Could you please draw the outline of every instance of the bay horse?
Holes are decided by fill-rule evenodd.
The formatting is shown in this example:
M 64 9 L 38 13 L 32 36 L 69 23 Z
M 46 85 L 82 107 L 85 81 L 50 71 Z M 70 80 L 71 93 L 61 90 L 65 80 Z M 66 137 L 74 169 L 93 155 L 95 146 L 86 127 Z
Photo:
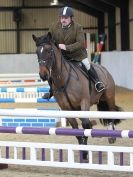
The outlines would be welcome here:
M 54 97 L 55 97 L 58 104 L 62 110 L 74 110 L 89 111 L 92 105 L 96 104 L 98 111 L 119 111 L 122 109 L 115 105 L 115 84 L 113 79 L 110 73 L 103 66 L 96 64 L 92 63 L 93 66 L 98 74 L 99 78 L 104 84 L 106 88 L 101 92 L 96 91 L 94 83 L 86 77 L 84 73 L 77 66 L 73 65 L 71 61 L 66 60 L 63 56 L 61 51 L 58 47 L 54 41 L 50 32 L 46 33 L 48 34 L 38 37 L 32 35 L 34 41 L 37 47 L 36 51 L 38 59 L 39 67 L 39 73 L 41 77 L 44 81 L 47 80 L 51 80 L 51 85 L 53 92 Z M 102 124 L 107 125 L 105 126 L 111 125 L 113 130 L 116 124 L 120 123 L 119 119 L 109 120 L 111 119 L 100 119 Z M 85 129 L 91 129 L 92 127 L 91 123 L 89 119 L 83 118 L 85 119 L 80 119 L 82 123 L 82 127 Z M 72 128 L 78 128 L 78 123 L 76 118 L 67 118 Z M 83 137 L 76 136 L 79 144 L 87 144 L 88 137 L 83 136 Z M 109 143 L 115 143 L 115 138 L 109 136 Z M 87 158 L 85 152 L 83 158 Z

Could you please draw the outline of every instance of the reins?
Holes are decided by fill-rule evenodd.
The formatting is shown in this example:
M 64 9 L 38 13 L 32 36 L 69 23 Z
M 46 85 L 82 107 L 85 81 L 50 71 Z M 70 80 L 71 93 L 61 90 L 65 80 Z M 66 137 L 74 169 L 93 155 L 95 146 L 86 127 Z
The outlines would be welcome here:
M 78 75 L 76 71 L 70 62 L 68 62 L 63 58 L 62 54 L 61 54 L 61 58 L 60 59 L 61 63 L 59 69 L 60 73 L 58 73 L 58 74 L 54 71 L 54 67 L 56 67 L 56 60 L 58 60 L 58 59 L 55 53 L 54 48 L 55 47 L 57 47 L 54 44 L 50 43 L 51 47 L 50 53 L 51 52 L 50 58 L 49 58 L 51 62 L 50 62 L 49 66 L 44 65 L 46 66 L 44 67 L 48 67 L 47 68 L 49 72 L 49 79 L 48 79 L 50 82 L 52 87 L 52 84 L 56 85 L 56 90 L 53 90 L 53 87 L 52 89 L 53 93 L 60 92 L 64 92 L 65 95 L 69 104 L 74 111 L 74 108 L 71 102 L 66 90 L 69 84 L 70 79 L 71 75 L 72 67 L 73 69 L 76 73 L 76 74 L 78 78 Z M 63 74 L 62 71 L 63 73 L 63 63 L 64 65 L 64 66 L 68 74 L 67 78 L 63 86 L 62 86 L 58 88 L 57 89 L 57 85 L 53 76 L 52 78 L 52 75 L 56 76 L 54 75 L 58 75 L 56 77 L 56 78 L 61 79 L 61 78 Z M 45 58 L 47 59 L 42 58 L 39 63 L 40 64 L 46 64 L 44 63 L 49 59 Z M 42 46 L 44 49 L 44 46 L 48 43 L 43 43 L 43 46 L 42 44 L 38 46 Z M 68 63 L 69 67 L 66 66 L 65 63 Z M 61 50 L 60 52 L 61 53 Z

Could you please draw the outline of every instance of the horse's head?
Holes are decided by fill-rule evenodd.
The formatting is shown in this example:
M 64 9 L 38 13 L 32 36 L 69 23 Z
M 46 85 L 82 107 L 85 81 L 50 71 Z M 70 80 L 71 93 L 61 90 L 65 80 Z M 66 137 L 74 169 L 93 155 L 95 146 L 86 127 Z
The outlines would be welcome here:
M 45 80 L 49 80 L 49 79 L 51 75 L 51 71 L 54 60 L 52 59 L 54 59 L 53 55 L 54 57 L 54 52 L 52 46 L 52 37 L 50 32 L 49 31 L 47 35 L 40 36 L 42 37 L 37 37 L 34 35 L 32 35 L 34 41 L 35 41 L 37 48 L 36 52 L 38 57 L 39 69 L 39 73 L 41 78 L 45 81 Z

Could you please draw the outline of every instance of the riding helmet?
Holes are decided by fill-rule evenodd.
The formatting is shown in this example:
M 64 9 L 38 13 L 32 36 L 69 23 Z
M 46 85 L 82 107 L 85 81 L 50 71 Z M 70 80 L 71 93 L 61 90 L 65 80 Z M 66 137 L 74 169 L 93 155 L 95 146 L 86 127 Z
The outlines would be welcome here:
M 66 7 L 68 6 L 64 7 L 60 10 L 59 16 L 64 16 L 73 17 L 74 16 L 73 9 L 70 7 Z

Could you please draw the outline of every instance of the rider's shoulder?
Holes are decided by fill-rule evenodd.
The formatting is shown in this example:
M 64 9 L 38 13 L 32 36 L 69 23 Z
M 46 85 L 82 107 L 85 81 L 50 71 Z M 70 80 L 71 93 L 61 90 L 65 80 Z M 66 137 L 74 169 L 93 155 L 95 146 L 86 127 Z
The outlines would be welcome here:
M 77 23 L 74 22 L 73 25 L 75 29 L 76 30 L 81 31 L 83 28 L 81 24 Z
M 80 23 L 74 22 L 73 21 L 73 25 L 78 28 L 82 28 L 82 25 Z

